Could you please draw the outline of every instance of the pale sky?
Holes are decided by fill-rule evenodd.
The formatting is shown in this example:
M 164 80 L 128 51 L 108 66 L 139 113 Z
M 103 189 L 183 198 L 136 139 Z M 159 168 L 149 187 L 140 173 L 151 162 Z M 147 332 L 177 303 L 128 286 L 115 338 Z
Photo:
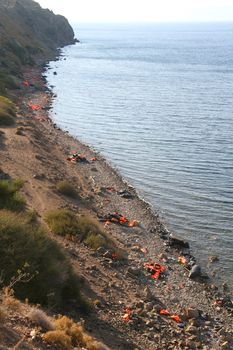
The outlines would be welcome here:
M 64 15 L 72 22 L 162 22 L 217 21 L 233 21 L 233 0 L 36 0 L 42 7 L 51 9 L 54 13 Z

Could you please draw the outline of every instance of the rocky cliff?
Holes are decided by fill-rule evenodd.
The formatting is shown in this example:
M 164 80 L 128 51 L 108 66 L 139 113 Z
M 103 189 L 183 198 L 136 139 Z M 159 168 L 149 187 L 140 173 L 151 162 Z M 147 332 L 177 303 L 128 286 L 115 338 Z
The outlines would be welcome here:
M 65 45 L 74 43 L 74 33 L 66 18 L 60 15 L 56 15 L 51 11 L 47 9 L 42 9 L 39 4 L 31 0 L 0 0 L 0 93 L 6 93 L 7 89 L 13 88 L 17 87 L 17 77 L 20 77 L 22 66 L 26 64 L 34 65 L 35 56 L 47 57 L 56 51 L 56 49 Z

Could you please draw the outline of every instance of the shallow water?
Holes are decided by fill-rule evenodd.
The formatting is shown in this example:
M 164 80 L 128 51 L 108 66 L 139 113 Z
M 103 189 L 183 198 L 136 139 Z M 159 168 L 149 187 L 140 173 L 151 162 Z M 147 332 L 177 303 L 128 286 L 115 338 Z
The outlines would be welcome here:
M 228 280 L 232 287 L 233 249 L 233 76 L 233 23 L 222 24 L 104 25 L 81 25 L 76 28 L 77 36 L 82 43 L 62 50 L 67 59 L 51 63 L 52 69 L 48 71 L 48 79 L 58 97 L 54 101 L 52 116 L 57 124 L 81 140 L 92 145 L 116 166 L 119 170 L 159 212 L 166 222 L 169 228 L 190 241 L 194 253 L 206 267 L 209 256 L 216 255 L 220 258 L 219 262 L 207 267 L 211 273 L 214 269 L 220 279 Z M 52 75 L 55 69 L 59 75 Z

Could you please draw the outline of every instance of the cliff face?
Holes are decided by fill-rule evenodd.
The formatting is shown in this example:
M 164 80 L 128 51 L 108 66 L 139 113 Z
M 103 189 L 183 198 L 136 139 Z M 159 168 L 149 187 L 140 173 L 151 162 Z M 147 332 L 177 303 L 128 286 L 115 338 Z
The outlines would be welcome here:
M 55 52 L 56 48 L 61 47 L 65 45 L 74 43 L 74 33 L 66 18 L 60 15 L 56 15 L 51 11 L 47 9 L 42 9 L 39 4 L 31 0 L 0 0 L 0 93 L 4 93 L 5 89 L 16 87 L 16 77 L 20 77 L 22 65 L 29 64 L 33 64 L 35 55 L 40 55 L 45 57 Z

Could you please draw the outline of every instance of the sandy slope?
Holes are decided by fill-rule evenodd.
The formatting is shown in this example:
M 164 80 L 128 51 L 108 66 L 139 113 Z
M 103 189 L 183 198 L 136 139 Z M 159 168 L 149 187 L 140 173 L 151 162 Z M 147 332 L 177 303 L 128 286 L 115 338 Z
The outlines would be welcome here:
M 26 180 L 23 192 L 27 200 L 28 206 L 36 210 L 42 220 L 45 212 L 52 209 L 67 208 L 79 213 L 86 212 L 95 217 L 118 211 L 130 219 L 140 221 L 140 226 L 131 228 L 112 224 L 106 227 L 107 231 L 128 254 L 128 260 L 124 263 L 112 260 L 107 251 L 94 252 L 79 242 L 56 238 L 65 249 L 74 267 L 85 279 L 84 289 L 86 294 L 93 300 L 99 301 L 94 312 L 85 319 L 87 329 L 95 336 L 103 341 L 112 349 L 233 349 L 231 307 L 215 306 L 214 301 L 220 298 L 220 291 L 213 284 L 188 278 L 189 271 L 185 267 L 178 263 L 177 259 L 182 253 L 167 245 L 167 231 L 147 204 L 137 197 L 135 191 L 124 182 L 114 169 L 110 167 L 104 159 L 89 148 L 55 127 L 47 116 L 47 109 L 32 111 L 28 104 L 34 104 L 48 108 L 51 95 L 44 90 L 37 91 L 33 86 L 23 88 L 20 94 L 17 127 L 0 129 L 5 133 L 0 136 L 0 169 L 15 179 L 20 178 Z M 56 182 L 65 179 L 73 183 L 80 195 L 80 200 L 71 200 L 58 194 L 55 189 Z M 185 321 L 183 325 L 179 325 L 168 316 L 160 316 L 158 310 L 167 309 L 171 315 L 183 315 L 186 308 L 192 308 L 203 316 Z M 143 264 L 150 261 L 158 262 L 167 268 L 163 277 L 153 281 Z M 86 163 L 72 163 L 66 160 L 71 150 L 86 155 L 88 160 L 97 156 L 97 161 Z M 25 78 L 32 84 L 38 82 L 43 86 L 39 69 L 25 71 Z M 122 318 L 127 307 L 133 310 L 132 320 L 126 324 Z M 123 198 L 116 192 L 125 189 L 134 194 L 132 199 Z M 78 320 L 80 316 L 74 309 L 69 315 Z M 105 191 L 106 187 L 113 187 L 115 191 Z M 146 248 L 148 252 L 141 252 L 140 247 Z

